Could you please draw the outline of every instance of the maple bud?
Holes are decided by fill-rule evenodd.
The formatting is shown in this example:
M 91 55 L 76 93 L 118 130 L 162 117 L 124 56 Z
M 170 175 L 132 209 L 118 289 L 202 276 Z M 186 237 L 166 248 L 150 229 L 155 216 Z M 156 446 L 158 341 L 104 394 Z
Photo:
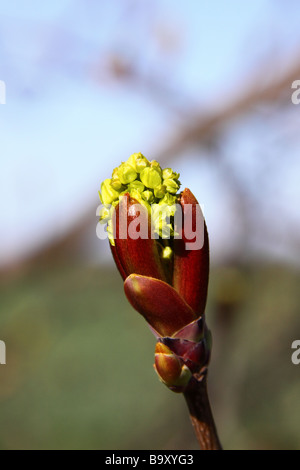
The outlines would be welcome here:
M 162 169 L 158 162 L 154 160 L 150 162 L 140 153 L 130 155 L 128 160 L 113 171 L 112 178 L 104 181 L 101 186 L 101 201 L 105 204 L 113 204 L 110 212 L 106 207 L 101 214 L 103 222 L 108 221 L 108 229 L 113 257 L 123 279 L 125 293 L 130 303 L 145 319 L 158 340 L 155 355 L 155 368 L 161 380 L 173 391 L 185 391 L 192 379 L 193 375 L 208 365 L 211 350 L 210 333 L 206 326 L 204 314 L 207 294 L 209 267 L 209 255 L 208 236 L 205 223 L 198 225 L 199 213 L 203 217 L 198 201 L 188 188 L 179 193 L 180 186 L 179 175 L 170 168 Z M 200 234 L 204 242 L 195 249 L 188 249 Z M 140 226 L 140 232 L 132 234 L 131 228 Z M 180 215 L 181 225 L 176 226 L 176 215 Z

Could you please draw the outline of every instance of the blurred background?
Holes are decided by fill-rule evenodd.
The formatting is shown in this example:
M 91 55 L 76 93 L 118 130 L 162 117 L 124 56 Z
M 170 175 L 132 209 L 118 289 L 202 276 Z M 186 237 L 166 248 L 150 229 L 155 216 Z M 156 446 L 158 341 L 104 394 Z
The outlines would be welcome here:
M 211 266 L 207 316 L 214 340 L 209 379 L 211 401 L 221 440 L 226 449 L 300 449 L 300 367 L 291 362 L 291 343 L 300 337 L 299 305 L 300 201 L 300 106 L 292 103 L 292 82 L 300 79 L 300 5 L 297 1 L 255 0 L 244 5 L 237 0 L 220 1 L 54 0 L 50 2 L 12 0 L 0 3 L 0 79 L 6 83 L 6 104 L 0 105 L 1 168 L 0 173 L 1 242 L 0 249 L 0 339 L 6 342 L 7 366 L 0 366 L 0 449 L 198 449 L 183 397 L 173 394 L 159 383 L 152 366 L 155 341 L 142 318 L 126 302 L 120 276 L 112 262 L 107 240 L 99 240 L 96 235 L 99 182 L 111 175 L 112 169 L 136 151 L 180 173 L 183 186 L 190 188 L 203 206 L 210 236 Z

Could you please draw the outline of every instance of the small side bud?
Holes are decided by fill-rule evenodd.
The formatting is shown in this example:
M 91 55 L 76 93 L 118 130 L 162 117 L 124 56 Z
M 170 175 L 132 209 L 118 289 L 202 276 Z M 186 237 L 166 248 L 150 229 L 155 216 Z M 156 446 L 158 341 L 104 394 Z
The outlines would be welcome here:
M 180 358 L 170 350 L 167 346 L 160 342 L 156 343 L 155 356 L 155 369 L 158 375 L 160 380 L 169 388 L 173 391 L 178 393 L 183 392 L 186 388 L 192 376 L 192 374 L 188 367 L 184 365 Z

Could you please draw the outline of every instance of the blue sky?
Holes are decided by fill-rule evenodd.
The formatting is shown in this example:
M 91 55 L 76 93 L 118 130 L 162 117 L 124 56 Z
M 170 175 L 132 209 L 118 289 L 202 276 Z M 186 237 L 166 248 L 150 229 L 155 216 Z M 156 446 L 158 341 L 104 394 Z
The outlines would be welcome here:
M 88 208 L 98 204 L 97 192 L 100 181 L 110 175 L 112 169 L 134 152 L 141 151 L 151 160 L 178 118 L 166 107 L 161 106 L 141 89 L 109 83 L 100 77 L 99 82 L 95 79 L 98 68 L 106 57 L 107 51 L 114 51 L 125 57 L 132 55 L 139 57 L 139 70 L 146 76 L 152 76 L 152 70 L 185 103 L 199 109 L 221 106 L 235 90 L 242 90 L 255 66 L 275 51 L 283 60 L 288 60 L 300 43 L 298 23 L 300 5 L 292 1 L 288 11 L 277 2 L 258 0 L 246 4 L 239 1 L 177 1 L 143 2 L 148 8 L 141 7 L 141 2 L 130 2 L 133 10 L 125 16 L 119 0 L 109 2 L 59 0 L 48 2 L 15 0 L 0 3 L 0 79 L 6 82 L 6 105 L 0 105 L 1 171 L 0 176 L 1 243 L 0 263 L 9 262 L 37 246 L 56 233 L 62 233 Z M 218 206 L 215 192 L 212 188 L 215 182 L 206 167 L 202 165 L 202 202 L 209 210 L 212 227 L 218 226 Z M 177 162 L 184 177 L 184 186 L 199 187 L 199 178 L 187 163 L 188 154 L 185 161 Z M 160 34 L 165 41 L 179 30 L 179 42 L 173 51 L 164 51 L 155 36 Z

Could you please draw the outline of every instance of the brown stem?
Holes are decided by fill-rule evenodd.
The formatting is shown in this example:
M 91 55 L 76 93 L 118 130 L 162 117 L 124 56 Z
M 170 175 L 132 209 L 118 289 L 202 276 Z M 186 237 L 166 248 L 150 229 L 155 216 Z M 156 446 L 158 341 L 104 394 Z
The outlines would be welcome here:
M 222 448 L 219 440 L 210 405 L 207 390 L 207 375 L 204 374 L 194 382 L 193 386 L 187 391 L 184 394 L 189 410 L 191 419 L 197 439 L 198 439 L 201 450 L 222 450 Z

